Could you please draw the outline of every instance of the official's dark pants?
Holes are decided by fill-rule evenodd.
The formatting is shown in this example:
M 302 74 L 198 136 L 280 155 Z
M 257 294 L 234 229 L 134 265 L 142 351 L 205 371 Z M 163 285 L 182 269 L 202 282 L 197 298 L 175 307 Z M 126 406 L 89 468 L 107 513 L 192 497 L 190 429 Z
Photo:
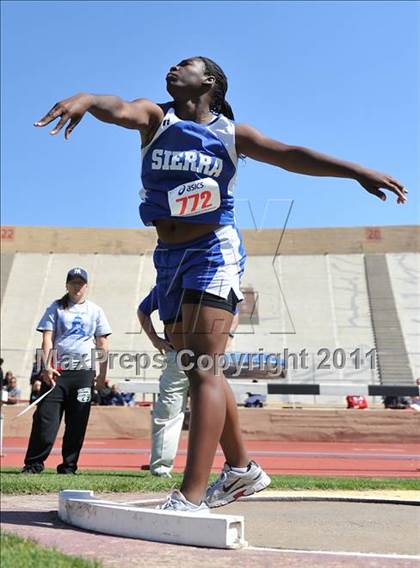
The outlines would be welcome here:
M 53 447 L 63 414 L 65 419 L 65 429 L 62 448 L 63 463 L 56 468 L 59 473 L 71 473 L 76 471 L 79 455 L 82 447 L 90 413 L 93 381 L 95 376 L 95 371 L 82 370 L 78 371 L 62 371 L 55 388 L 39 403 L 33 417 L 33 423 L 28 448 L 25 459 L 25 466 L 29 466 L 37 471 L 43 471 L 45 462 Z M 51 387 L 43 383 L 41 393 L 42 394 Z

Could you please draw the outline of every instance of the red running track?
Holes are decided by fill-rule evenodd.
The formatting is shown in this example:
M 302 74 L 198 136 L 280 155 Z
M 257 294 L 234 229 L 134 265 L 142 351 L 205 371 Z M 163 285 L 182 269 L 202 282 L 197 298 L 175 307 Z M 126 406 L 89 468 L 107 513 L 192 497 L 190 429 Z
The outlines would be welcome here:
M 350 476 L 369 477 L 420 477 L 420 444 L 400 444 L 345 442 L 324 442 L 320 443 L 302 442 L 246 441 L 251 456 L 269 473 L 287 475 Z M 150 440 L 146 439 L 89 439 L 85 441 L 79 462 L 79 468 L 87 469 L 137 470 L 140 466 L 148 464 L 150 447 Z M 3 466 L 22 466 L 27 444 L 27 438 L 7 438 L 4 442 L 4 448 L 2 462 Z M 182 472 L 186 462 L 186 439 L 182 439 L 175 463 L 175 470 Z M 45 465 L 54 468 L 61 460 L 61 439 L 59 439 Z M 213 470 L 218 471 L 224 463 L 223 454 L 219 451 L 213 463 Z

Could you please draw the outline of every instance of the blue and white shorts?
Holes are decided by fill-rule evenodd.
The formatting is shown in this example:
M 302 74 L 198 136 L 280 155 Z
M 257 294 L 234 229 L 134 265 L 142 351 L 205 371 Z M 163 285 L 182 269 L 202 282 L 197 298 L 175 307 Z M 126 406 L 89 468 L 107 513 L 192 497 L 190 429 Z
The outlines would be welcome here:
M 244 270 L 246 255 L 240 233 L 233 225 L 226 225 L 198 239 L 184 243 L 176 244 L 167 244 L 159 241 L 154 253 L 154 264 L 157 271 L 157 278 L 156 283 L 158 300 L 159 318 L 166 323 L 180 321 L 182 303 L 202 303 L 191 298 L 201 295 L 203 305 L 212 305 L 235 312 L 236 303 L 244 299 L 240 289 L 240 283 Z M 232 301 L 233 297 L 233 310 L 227 307 Z M 217 299 L 223 299 L 218 304 Z

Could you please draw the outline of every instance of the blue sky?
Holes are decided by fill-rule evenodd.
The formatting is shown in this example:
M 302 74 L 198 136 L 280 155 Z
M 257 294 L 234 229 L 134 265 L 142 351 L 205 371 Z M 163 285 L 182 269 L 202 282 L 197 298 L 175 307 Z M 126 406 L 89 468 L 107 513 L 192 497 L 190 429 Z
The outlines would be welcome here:
M 392 174 L 409 188 L 409 203 L 398 207 L 392 197 L 385 203 L 367 194 L 354 181 L 301 176 L 249 160 L 240 165 L 237 189 L 239 226 L 253 227 L 250 208 L 258 226 L 281 227 L 293 199 L 289 227 L 305 227 L 418 224 L 420 213 L 418 158 L 419 153 L 418 60 L 419 3 L 412 2 L 122 2 L 2 2 L 2 8 L 2 222 L 7 225 L 37 225 L 95 227 L 142 227 L 137 211 L 140 182 L 139 134 L 99 122 L 87 115 L 67 142 L 31 125 L 57 101 L 81 91 L 118 95 L 127 99 L 146 97 L 161 103 L 167 100 L 164 77 L 170 64 L 193 55 L 206 55 L 221 64 L 229 78 L 228 98 L 239 122 L 248 122 L 273 138 L 292 144 L 306 146 Z

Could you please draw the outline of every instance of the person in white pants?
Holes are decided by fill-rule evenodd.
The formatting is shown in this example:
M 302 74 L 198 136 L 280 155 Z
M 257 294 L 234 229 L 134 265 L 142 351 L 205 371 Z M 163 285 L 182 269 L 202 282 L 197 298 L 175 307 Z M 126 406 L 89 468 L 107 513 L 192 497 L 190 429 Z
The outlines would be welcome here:
M 189 383 L 186 374 L 178 369 L 176 362 L 176 351 L 166 351 L 167 365 L 160 377 L 159 397 L 153 409 L 152 420 L 152 443 L 150 463 L 150 474 L 169 478 L 177 451 L 186 409 Z
M 159 397 L 153 408 L 152 417 L 152 442 L 150 464 L 150 471 L 152 475 L 164 477 L 171 477 L 171 473 L 178 446 L 183 424 L 188 395 L 188 379 L 185 373 L 179 369 L 176 363 L 177 350 L 167 341 L 165 332 L 165 340 L 158 336 L 152 322 L 151 317 L 152 312 L 158 309 L 156 288 L 153 288 L 149 295 L 141 301 L 137 311 L 139 322 L 155 348 L 166 355 L 166 367 L 163 371 L 159 380 Z
M 159 394 L 158 399 L 153 408 L 152 417 L 152 442 L 150 462 L 150 471 L 152 475 L 163 477 L 170 477 L 178 447 L 187 404 L 189 383 L 187 375 L 178 368 L 176 361 L 177 350 L 168 342 L 165 328 L 165 340 L 158 336 L 151 320 L 151 314 L 158 309 L 156 288 L 153 288 L 147 297 L 143 299 L 138 308 L 137 314 L 140 324 L 155 348 L 166 355 L 166 367 L 159 378 Z M 234 331 L 238 324 L 239 317 L 237 313 L 233 320 L 227 348 L 232 340 Z M 172 322 L 168 322 L 164 325 L 171 325 Z

